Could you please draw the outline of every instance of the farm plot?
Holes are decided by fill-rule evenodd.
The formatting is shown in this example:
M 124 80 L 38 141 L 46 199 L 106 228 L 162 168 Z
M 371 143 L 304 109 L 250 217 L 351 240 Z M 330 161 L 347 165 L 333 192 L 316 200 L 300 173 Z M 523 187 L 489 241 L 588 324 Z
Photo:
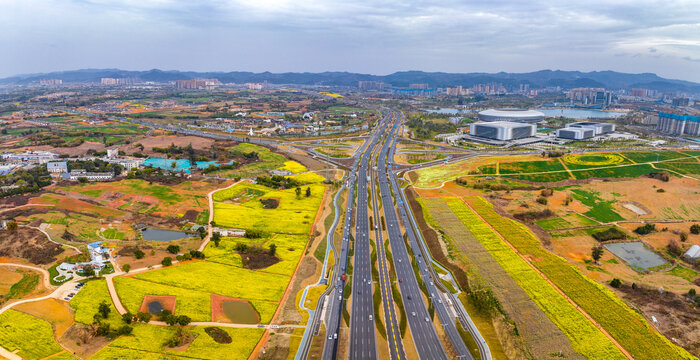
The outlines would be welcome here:
M 289 171 L 294 174 L 301 173 L 307 171 L 307 168 L 303 165 L 295 161 L 285 161 L 282 167 L 277 168 L 281 170 L 285 170 Z
M 621 152 L 620 154 L 629 159 L 637 163 L 653 162 L 681 158 L 689 156 L 678 152 L 672 151 L 651 151 L 647 152 L 641 151 L 635 151 L 633 152 Z
M 614 153 L 585 153 L 581 154 L 568 154 L 562 157 L 563 162 L 566 163 L 567 167 L 572 170 L 577 169 L 583 169 L 606 166 L 614 166 L 622 164 L 629 164 L 630 162 L 621 155 Z
M 534 222 L 541 227 L 546 230 L 552 230 L 583 226 L 594 225 L 598 224 L 598 223 L 577 213 L 570 213 L 562 216 L 548 219 L 541 219 Z
M 137 313 L 145 296 L 150 295 L 176 296 L 176 300 L 175 315 L 187 315 L 194 321 L 211 321 L 210 300 L 210 294 L 205 292 L 196 291 L 144 281 L 136 279 L 132 277 L 115 277 L 114 280 L 116 291 L 122 303 L 126 309 L 134 314 Z
M 109 304 L 111 310 L 107 319 L 103 320 L 114 328 L 123 325 L 122 320 L 113 305 L 107 286 L 106 281 L 101 279 L 87 281 L 83 287 L 69 303 L 75 312 L 74 321 L 84 324 L 90 324 L 94 321 L 93 316 L 97 313 L 99 305 L 103 302 Z
M 220 327 L 235 341 L 227 344 L 217 343 L 211 336 L 207 334 L 204 327 L 197 326 L 190 329 L 195 338 L 185 351 L 178 351 L 165 348 L 163 343 L 175 333 L 175 328 L 135 324 L 132 336 L 121 336 L 90 359 L 161 359 L 165 357 L 187 359 L 210 359 L 214 360 L 225 359 L 245 359 L 249 357 L 263 333 L 263 329 L 243 329 Z
M 187 289 L 237 298 L 262 300 L 279 299 L 290 279 L 284 276 L 268 274 L 220 264 L 200 261 L 194 261 L 158 270 L 132 275 L 137 279 Z M 212 281 L 215 277 L 216 281 Z
M 214 221 L 220 226 L 256 230 L 272 233 L 308 234 L 324 194 L 324 186 L 317 184 L 308 185 L 312 194 L 308 197 L 303 194 L 297 198 L 295 189 L 279 190 L 273 190 L 264 186 L 247 183 L 241 183 L 229 189 L 223 195 L 218 192 L 214 194 Z M 262 203 L 258 201 L 248 201 L 242 204 L 232 204 L 219 202 L 227 200 L 226 195 L 231 194 L 242 188 L 247 188 L 259 191 L 264 194 L 260 197 L 279 199 L 279 206 L 275 209 L 264 209 Z
M 248 154 L 253 152 L 257 153 L 259 161 L 243 165 L 236 169 L 230 170 L 224 170 L 216 171 L 210 174 L 218 176 L 232 178 L 238 177 L 251 178 L 265 174 L 269 171 L 282 167 L 288 159 L 281 155 L 273 152 L 265 147 L 246 143 L 242 143 L 230 148 L 230 150 Z
M 54 341 L 53 330 L 51 324 L 45 321 L 15 310 L 10 309 L 0 314 L 0 345 L 11 352 L 18 351 L 18 355 L 25 359 L 31 360 L 36 359 L 41 359 L 63 351 L 63 349 Z
M 573 266 L 568 264 L 561 258 L 543 249 L 538 239 L 524 226 L 512 220 L 501 217 L 484 198 L 477 197 L 464 198 L 475 211 L 524 256 L 529 256 L 538 261 L 531 261 L 543 274 L 582 308 L 628 351 L 637 359 L 659 359 L 668 358 L 695 359 L 688 352 L 672 343 L 649 326 L 643 317 L 631 309 L 611 291 L 584 276 Z
M 600 222 L 605 223 L 622 220 L 624 220 L 623 217 L 613 210 L 612 205 L 615 201 L 605 201 L 598 196 L 601 194 L 581 189 L 571 189 L 572 196 L 577 200 L 578 200 L 585 205 L 590 207 L 591 209 L 583 214 Z
M 649 164 L 640 164 L 632 165 L 624 164 L 619 166 L 609 167 L 603 167 L 587 170 L 571 170 L 576 179 L 601 178 L 635 178 L 651 173 L 659 171 Z
M 571 345 L 575 350 L 588 358 L 595 359 L 625 359 L 620 351 L 589 320 L 561 295 L 544 279 L 500 239 L 498 235 L 461 201 L 451 198 L 447 203 L 454 213 L 503 268 L 537 304 L 549 317 L 571 340 Z
M 568 358 L 576 359 L 581 357 L 572 349 L 569 338 L 555 324 L 535 302 L 499 264 L 476 237 L 483 229 L 479 231 L 475 228 L 467 229 L 464 223 L 460 220 L 443 199 L 433 199 L 427 198 L 419 200 L 425 211 L 426 220 L 433 226 L 445 231 L 447 245 L 450 250 L 462 264 L 468 268 L 470 273 L 484 281 L 486 286 L 490 287 L 506 313 L 518 329 L 530 329 L 519 333 L 525 344 L 534 358 L 546 358 L 553 353 L 559 353 Z
M 696 158 L 685 158 L 664 162 L 660 162 L 655 164 L 656 168 L 663 169 L 674 171 L 682 174 L 689 175 L 696 175 L 700 174 L 700 161 Z

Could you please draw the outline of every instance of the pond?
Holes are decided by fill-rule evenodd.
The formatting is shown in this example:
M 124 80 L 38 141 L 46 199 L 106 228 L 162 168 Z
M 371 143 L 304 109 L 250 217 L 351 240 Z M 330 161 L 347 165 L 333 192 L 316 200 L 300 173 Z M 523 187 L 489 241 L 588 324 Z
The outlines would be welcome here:
M 222 309 L 224 314 L 232 323 L 249 324 L 255 324 L 259 323 L 259 318 L 258 314 L 254 308 L 247 302 L 241 301 L 224 301 L 222 304 Z
M 612 253 L 621 258 L 637 271 L 647 271 L 667 264 L 667 261 L 662 257 L 646 248 L 642 242 L 633 242 L 629 243 L 616 243 L 603 245 Z
M 611 118 L 617 118 L 626 114 L 622 112 L 616 112 L 606 111 L 591 109 L 537 109 L 537 111 L 544 113 L 546 117 L 557 117 L 561 116 L 566 118 L 577 119 L 604 118 L 606 119 Z
M 157 158 L 147 158 L 142 164 L 143 167 L 151 166 L 157 168 L 174 171 L 179 171 L 187 173 L 190 173 L 191 164 L 188 159 L 181 159 L 177 160 L 173 159 Z M 221 163 L 217 161 L 199 161 L 195 162 L 196 167 L 200 169 L 204 169 L 211 165 L 217 166 L 224 165 L 231 165 L 236 162 L 232 160 L 225 163 Z M 173 164 L 175 165 L 173 168 Z
M 152 301 L 148 303 L 148 310 L 150 314 L 156 315 L 162 312 L 164 308 L 162 304 L 158 301 Z
M 169 241 L 198 236 L 197 234 L 187 233 L 179 231 L 165 230 L 156 229 L 150 228 L 146 228 L 141 232 L 144 239 L 150 241 Z

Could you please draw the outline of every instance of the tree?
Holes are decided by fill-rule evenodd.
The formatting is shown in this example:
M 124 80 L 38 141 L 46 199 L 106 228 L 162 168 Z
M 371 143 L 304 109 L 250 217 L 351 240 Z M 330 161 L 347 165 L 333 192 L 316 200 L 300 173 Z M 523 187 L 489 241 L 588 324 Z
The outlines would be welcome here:
M 201 239 L 205 239 L 203 238 L 206 237 L 206 229 L 205 231 L 204 227 L 199 227 L 198 230 L 197 230 Z
M 88 181 L 87 177 L 78 177 L 78 181 L 81 183 L 87 183 Z
M 18 229 L 18 225 L 16 221 L 15 220 L 11 220 L 7 222 L 6 226 L 8 231 L 15 231 Z
M 120 335 L 129 335 L 132 333 L 133 329 L 131 326 L 127 325 L 123 325 L 117 330 L 117 334 Z
M 300 197 L 301 193 L 301 189 L 302 188 L 298 187 L 295 189 L 295 193 L 297 198 Z
M 276 246 L 275 244 L 271 244 L 269 248 L 269 255 L 271 256 L 275 256 L 276 250 Z
M 621 285 L 621 280 L 617 278 L 611 279 L 610 286 L 614 288 L 619 288 Z
M 83 268 L 82 272 L 85 277 L 90 277 L 95 276 L 95 271 L 93 267 L 92 266 L 88 266 Z
M 536 199 L 537 202 L 543 205 L 547 205 L 548 201 L 549 200 L 545 197 L 541 196 Z
M 168 246 L 166 250 L 170 253 L 173 254 L 177 254 L 180 250 L 180 246 L 178 245 L 172 244 Z
M 594 246 L 592 249 L 592 256 L 593 260 L 597 263 L 602 257 L 604 251 L 602 246 Z
M 305 194 L 306 197 L 310 197 L 311 195 L 311 191 L 310 187 L 307 187 Z
M 690 226 L 690 233 L 695 234 L 700 234 L 700 224 L 694 224 Z
M 185 315 L 179 315 L 181 316 L 177 316 L 177 324 L 181 326 L 185 326 L 189 324 L 191 321 L 190 317 L 189 317 Z
M 105 300 L 104 302 L 101 302 L 98 308 L 98 312 L 101 316 L 104 319 L 108 318 L 109 314 L 111 311 L 110 307 Z
M 697 296 L 696 295 L 696 290 L 693 288 L 691 288 L 688 292 L 688 296 L 693 297 Z
M 177 162 L 173 161 L 171 164 L 171 168 L 175 169 L 177 166 Z
M 161 262 L 161 264 L 165 267 L 172 265 L 172 258 L 170 257 L 165 257 Z
M 122 266 L 122 270 L 127 273 L 129 273 L 130 269 L 131 269 L 131 265 L 130 264 L 126 264 Z
M 143 259 L 145 257 L 145 253 L 141 250 L 140 249 L 136 249 L 133 251 L 136 258 L 137 259 Z
M 134 316 L 129 312 L 126 313 L 122 315 L 122 320 L 127 324 L 131 324 L 133 320 Z
M 215 247 L 219 247 L 219 244 L 221 240 L 221 236 L 219 232 L 214 232 L 212 235 L 212 240 L 214 243 Z
M 679 234 L 679 238 L 681 242 L 686 242 L 688 239 L 688 233 L 684 232 L 682 232 Z
M 147 323 L 151 320 L 152 316 L 153 315 L 147 312 L 138 312 L 136 316 L 137 320 L 144 323 Z

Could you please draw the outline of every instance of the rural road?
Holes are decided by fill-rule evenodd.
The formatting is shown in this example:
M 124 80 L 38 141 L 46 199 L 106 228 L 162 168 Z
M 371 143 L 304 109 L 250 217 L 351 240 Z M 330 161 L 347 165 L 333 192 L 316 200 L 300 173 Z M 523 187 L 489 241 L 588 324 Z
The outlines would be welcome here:
M 200 246 L 198 251 L 203 252 L 210 240 L 213 234 L 213 230 L 211 224 L 213 220 L 214 216 L 213 193 L 230 188 L 237 185 L 242 182 L 246 181 L 248 180 L 241 180 L 234 183 L 224 188 L 218 189 L 212 191 L 207 194 L 209 207 L 209 217 L 207 226 L 208 230 L 208 234 Z

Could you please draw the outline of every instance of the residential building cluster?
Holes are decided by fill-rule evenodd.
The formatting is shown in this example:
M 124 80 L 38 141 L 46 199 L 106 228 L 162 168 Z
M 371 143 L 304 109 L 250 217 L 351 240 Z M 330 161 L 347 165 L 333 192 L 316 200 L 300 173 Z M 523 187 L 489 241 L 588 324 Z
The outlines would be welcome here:
M 682 115 L 660 112 L 658 114 L 657 130 L 661 132 L 669 135 L 682 136 L 686 135 L 691 136 L 700 136 L 700 116 Z
M 175 83 L 176 88 L 181 89 L 201 89 L 210 90 L 217 86 L 222 84 L 218 79 L 202 79 L 196 78 L 198 79 L 184 80 L 176 80 Z
M 131 86 L 135 84 L 137 80 L 138 79 L 132 78 L 101 78 L 101 84 L 104 85 L 124 85 Z
M 40 81 L 40 85 L 45 86 L 53 86 L 60 85 L 64 82 L 60 79 L 41 79 Z

